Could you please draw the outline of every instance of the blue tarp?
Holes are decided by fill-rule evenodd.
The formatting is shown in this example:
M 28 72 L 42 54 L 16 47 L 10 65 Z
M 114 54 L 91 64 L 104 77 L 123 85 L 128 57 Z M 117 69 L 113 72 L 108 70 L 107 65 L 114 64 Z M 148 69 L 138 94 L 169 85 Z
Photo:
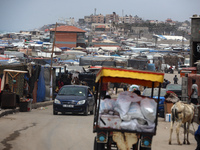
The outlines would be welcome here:
M 162 35 L 158 35 L 159 37 L 165 40 L 166 38 Z
M 68 49 L 70 50 L 72 48 L 68 47 L 60 47 L 61 50 Z
M 43 42 L 42 41 L 38 41 L 35 43 L 39 44 L 43 44 Z
M 121 56 L 117 54 L 114 54 L 110 56 L 117 56 L 121 57 Z
M 65 63 L 69 62 L 74 63 L 72 62 L 77 62 L 79 61 L 71 60 L 61 60 L 58 62 L 64 62 Z
M 45 87 L 44 72 L 44 68 L 42 65 L 41 69 L 38 82 L 37 97 L 37 102 L 41 102 L 45 101 L 45 91 L 46 91 Z

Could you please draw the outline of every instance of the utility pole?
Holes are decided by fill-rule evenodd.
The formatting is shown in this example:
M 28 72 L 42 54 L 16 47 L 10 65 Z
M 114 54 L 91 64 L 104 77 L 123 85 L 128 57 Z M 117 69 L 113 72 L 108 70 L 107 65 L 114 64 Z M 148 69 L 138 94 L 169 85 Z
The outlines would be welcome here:
M 52 66 L 53 62 L 53 55 L 54 49 L 56 38 L 57 22 L 56 21 L 54 36 L 54 39 L 52 48 L 51 61 L 50 75 L 50 100 L 53 100 L 53 70 Z

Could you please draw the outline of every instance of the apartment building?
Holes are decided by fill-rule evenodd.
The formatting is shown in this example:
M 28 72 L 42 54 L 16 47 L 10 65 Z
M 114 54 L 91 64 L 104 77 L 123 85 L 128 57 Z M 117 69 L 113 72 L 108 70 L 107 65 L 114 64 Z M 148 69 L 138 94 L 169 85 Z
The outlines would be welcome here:
M 112 23 L 110 22 L 118 23 L 119 21 L 119 15 L 117 15 L 114 11 L 113 14 L 107 14 L 105 17 L 105 23 Z
M 93 15 L 92 18 L 92 23 L 105 23 L 104 19 L 104 15 L 100 14 L 98 15 Z

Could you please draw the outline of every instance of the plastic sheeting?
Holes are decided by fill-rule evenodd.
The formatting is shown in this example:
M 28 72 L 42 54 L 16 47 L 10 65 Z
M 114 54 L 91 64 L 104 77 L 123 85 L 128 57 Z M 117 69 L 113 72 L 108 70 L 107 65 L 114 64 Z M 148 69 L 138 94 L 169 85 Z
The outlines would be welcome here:
M 45 101 L 47 101 L 51 100 L 50 89 L 50 81 L 51 83 L 50 76 L 50 67 L 45 67 L 44 69 L 44 73 L 45 87 L 45 92 L 46 90 L 45 95 Z M 55 91 L 56 87 L 56 77 L 55 70 L 54 68 L 52 72 L 53 74 L 53 91 Z
M 37 97 L 37 102 L 43 102 L 45 99 L 45 87 L 44 72 L 44 67 L 41 67 L 41 69 L 38 82 Z

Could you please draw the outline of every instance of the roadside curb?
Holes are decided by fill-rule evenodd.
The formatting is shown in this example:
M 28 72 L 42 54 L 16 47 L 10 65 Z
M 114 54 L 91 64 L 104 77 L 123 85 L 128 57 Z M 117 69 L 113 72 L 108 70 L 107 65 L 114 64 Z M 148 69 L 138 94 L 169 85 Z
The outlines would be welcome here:
M 20 110 L 18 106 L 17 108 L 13 109 L 2 109 L 0 112 L 0 118 L 9 114 L 11 114 L 15 113 L 20 112 Z M 37 103 L 31 104 L 32 109 L 37 109 L 39 107 L 44 107 L 50 105 L 54 104 L 53 103 L 53 99 L 52 101 L 39 102 Z

